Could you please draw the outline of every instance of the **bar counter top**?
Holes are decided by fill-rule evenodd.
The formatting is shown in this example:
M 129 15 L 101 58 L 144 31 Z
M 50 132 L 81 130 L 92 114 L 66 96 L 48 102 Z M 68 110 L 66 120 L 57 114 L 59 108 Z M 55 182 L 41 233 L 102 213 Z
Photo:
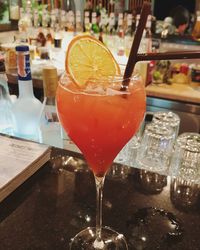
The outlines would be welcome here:
M 146 92 L 148 97 L 149 96 L 167 99 L 171 100 L 187 102 L 191 103 L 200 104 L 200 90 L 193 89 L 193 88 L 188 85 L 184 84 L 178 84 L 174 83 L 170 85 L 166 84 L 162 84 L 156 85 L 151 84 L 146 87 Z
M 0 204 L 0 250 L 53 250 L 57 249 L 62 250 L 69 250 L 69 242 L 72 237 L 81 230 L 89 226 L 95 226 L 95 187 L 93 175 L 88 169 L 81 155 L 68 151 L 54 148 L 51 160 L 2 202 Z M 131 168 L 119 165 L 113 165 L 106 178 L 104 190 L 103 211 L 103 225 L 107 225 L 124 234 L 129 246 L 129 250 L 135 250 L 139 249 L 152 250 L 158 249 L 167 250 L 198 250 L 200 245 L 200 196 L 199 187 L 188 182 L 160 175 L 135 168 Z

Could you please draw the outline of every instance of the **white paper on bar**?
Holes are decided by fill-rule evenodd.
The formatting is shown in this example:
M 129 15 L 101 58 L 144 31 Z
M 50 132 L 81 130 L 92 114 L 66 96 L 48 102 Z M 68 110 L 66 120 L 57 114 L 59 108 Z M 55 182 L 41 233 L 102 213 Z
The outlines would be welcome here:
M 17 139 L 11 138 L 6 136 L 0 135 L 0 201 L 1 201 L 12 192 L 20 185 L 32 175 L 45 163 L 50 159 L 50 152 L 51 147 L 41 144 L 33 142 Z

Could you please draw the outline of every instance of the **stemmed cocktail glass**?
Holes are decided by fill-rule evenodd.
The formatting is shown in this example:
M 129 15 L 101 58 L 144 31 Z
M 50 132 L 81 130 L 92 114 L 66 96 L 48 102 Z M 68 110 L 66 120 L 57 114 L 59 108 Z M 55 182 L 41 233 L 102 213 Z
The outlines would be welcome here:
M 88 35 L 79 36 L 74 38 L 70 43 L 67 50 L 65 64 L 66 72 L 61 79 L 58 86 L 56 98 L 58 115 L 61 123 L 71 139 L 80 149 L 94 175 L 96 185 L 97 201 L 96 226 L 85 229 L 76 235 L 72 240 L 70 246 L 70 250 L 93 250 L 97 249 L 110 250 L 124 250 L 128 249 L 124 236 L 120 234 L 108 227 L 102 227 L 102 209 L 103 187 L 106 174 L 116 156 L 125 145 L 136 133 L 143 119 L 146 107 L 146 96 L 144 84 L 139 76 L 133 74 L 134 70 L 134 66 L 137 60 L 137 53 L 148 15 L 150 12 L 150 3 L 144 3 L 142 10 L 140 19 L 127 64 L 124 71 L 120 69 L 118 64 L 108 49 L 102 43 Z
M 57 91 L 57 109 L 60 121 L 69 136 L 82 152 L 89 166 L 94 174 L 97 193 L 97 205 L 96 228 L 91 227 L 84 230 L 74 237 L 71 244 L 71 249 L 126 249 L 126 243 L 122 234 L 119 234 L 113 230 L 107 227 L 102 227 L 102 192 L 106 173 L 110 167 L 115 157 L 123 147 L 137 131 L 143 118 L 146 106 L 145 101 L 145 89 L 140 77 L 136 75 L 132 76 L 126 90 L 121 91 L 123 76 L 119 75 L 102 77 L 98 79 L 91 79 L 89 85 L 85 88 L 80 88 L 76 86 L 70 76 L 66 74 L 61 77 Z

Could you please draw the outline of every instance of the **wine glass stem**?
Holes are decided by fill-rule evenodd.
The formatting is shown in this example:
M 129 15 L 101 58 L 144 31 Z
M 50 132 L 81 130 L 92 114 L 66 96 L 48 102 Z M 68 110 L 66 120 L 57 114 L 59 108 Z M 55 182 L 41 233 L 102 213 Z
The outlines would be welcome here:
M 97 203 L 96 220 L 96 241 L 100 242 L 102 241 L 101 237 L 102 221 L 102 204 L 103 192 L 103 188 L 104 184 L 105 176 L 103 177 L 99 177 L 95 176 L 96 189 L 97 195 L 96 199 Z

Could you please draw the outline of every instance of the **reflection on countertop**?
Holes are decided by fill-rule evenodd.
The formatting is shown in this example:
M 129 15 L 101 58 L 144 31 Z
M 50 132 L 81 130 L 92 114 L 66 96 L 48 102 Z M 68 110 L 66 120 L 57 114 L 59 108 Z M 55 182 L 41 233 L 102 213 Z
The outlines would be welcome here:
M 74 236 L 77 232 L 84 228 L 95 224 L 95 186 L 94 179 L 83 159 L 77 154 L 64 150 L 58 149 L 54 149 L 51 161 L 42 168 L 33 176 L 21 186 L 5 200 L 0 203 L 0 237 L 1 245 L 0 249 L 8 249 L 12 250 L 21 249 L 57 249 L 64 250 L 68 249 L 70 238 Z M 103 207 L 104 211 L 103 225 L 109 225 L 124 234 L 131 250 L 142 249 L 198 250 L 200 243 L 199 233 L 200 227 L 200 216 L 199 212 L 200 198 L 198 194 L 197 186 L 190 186 L 190 203 L 188 203 L 188 196 L 184 190 L 179 188 L 183 183 L 179 180 L 173 180 L 169 177 L 164 177 L 157 174 L 133 168 L 125 167 L 128 169 L 126 177 L 122 179 L 113 177 L 108 174 L 105 183 Z M 118 168 L 123 167 L 118 164 Z

